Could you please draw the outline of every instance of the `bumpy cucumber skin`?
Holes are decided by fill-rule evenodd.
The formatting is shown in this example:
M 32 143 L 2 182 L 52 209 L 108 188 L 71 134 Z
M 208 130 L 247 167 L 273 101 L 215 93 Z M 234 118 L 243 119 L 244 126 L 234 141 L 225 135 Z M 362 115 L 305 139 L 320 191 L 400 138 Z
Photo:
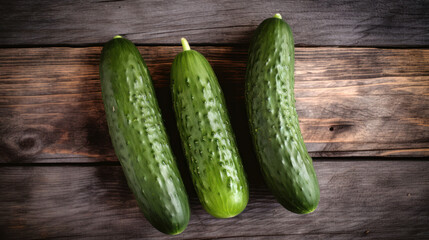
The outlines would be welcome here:
M 253 142 L 265 181 L 279 202 L 287 209 L 293 212 L 301 214 L 309 213 L 315 210 L 319 202 L 320 195 L 318 181 L 313 167 L 312 160 L 308 153 L 301 134 L 295 105 L 294 90 L 294 44 L 292 32 L 287 23 L 277 18 L 269 18 L 262 22 L 257 29 L 250 46 L 246 75 L 245 91 L 246 105 Z
M 178 54 L 172 65 L 171 76 L 172 95 L 177 123 L 185 154 L 187 158 L 194 186 L 201 203 L 207 212 L 218 218 L 229 218 L 237 215 L 245 209 L 249 196 L 247 182 L 228 115 L 223 94 L 216 77 L 208 61 L 199 53 L 193 50 L 188 50 Z
M 188 198 L 170 146 L 156 98 L 151 78 L 146 65 L 138 50 L 131 41 L 121 38 L 114 38 L 104 46 L 101 57 L 100 70 L 102 93 L 110 135 L 117 156 L 121 164 L 129 186 L 136 198 L 140 208 L 149 222 L 161 232 L 172 235 L 181 233 L 186 227 L 189 221 L 190 213 Z

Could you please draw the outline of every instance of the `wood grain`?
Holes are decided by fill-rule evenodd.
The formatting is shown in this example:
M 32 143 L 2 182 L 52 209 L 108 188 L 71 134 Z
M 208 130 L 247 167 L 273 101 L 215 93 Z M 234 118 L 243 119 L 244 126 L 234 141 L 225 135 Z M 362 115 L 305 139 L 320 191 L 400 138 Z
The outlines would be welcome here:
M 312 157 L 376 156 L 429 156 L 429 50 L 423 49 L 317 48 L 296 48 L 296 104 L 304 139 Z M 109 139 L 101 96 L 98 69 L 100 47 L 83 48 L 30 48 L 0 49 L 0 162 L 92 162 L 117 160 Z M 225 94 L 233 126 L 243 158 L 254 159 L 248 129 L 243 96 L 246 49 L 238 47 L 194 47 L 206 56 L 214 68 Z M 171 63 L 176 53 L 181 51 L 180 47 L 164 47 L 139 47 L 147 62 L 155 85 L 157 96 L 176 156 L 182 157 L 180 142 L 172 109 L 169 85 L 169 74 Z
M 265 239 L 269 237 L 295 239 L 351 239 L 365 237 L 371 239 L 427 239 L 429 235 L 428 223 L 429 219 L 429 186 L 429 161 L 343 161 L 339 162 L 320 161 L 314 163 L 321 189 L 321 199 L 319 207 L 314 213 L 307 215 L 297 215 L 286 210 L 277 203 L 265 186 L 260 184 L 258 176 L 249 178 L 251 185 L 250 202 L 243 213 L 233 219 L 215 219 L 204 211 L 198 201 L 194 192 L 189 191 L 192 211 L 190 224 L 184 233 L 174 239 L 210 239 L 217 238 L 226 239 L 245 238 Z M 127 186 L 120 166 L 71 166 L 0 167 L 0 210 L 0 231 L 4 239 L 70 238 L 125 239 L 133 238 L 162 239 L 171 239 L 150 226 L 138 209 L 137 204 Z
M 356 1 L 336 0 L 332 1 L 292 0 L 283 1 L 279 0 L 261 1 L 257 0 L 243 1 L 224 0 L 220 1 L 200 0 L 170 1 L 137 1 L 102 0 L 84 1 L 14 0 L 16 1 L 0 1 L 0 14 L 2 20 L 0 26 L 0 46 L 32 45 L 71 45 L 102 44 L 119 33 L 139 44 L 179 44 L 181 37 L 187 37 L 191 44 L 237 44 L 248 43 L 252 33 L 263 19 L 270 17 L 279 12 L 291 26 L 294 33 L 296 44 L 310 46 L 429 46 L 429 2 L 424 0 L 412 1 L 401 1 L 373 0 Z

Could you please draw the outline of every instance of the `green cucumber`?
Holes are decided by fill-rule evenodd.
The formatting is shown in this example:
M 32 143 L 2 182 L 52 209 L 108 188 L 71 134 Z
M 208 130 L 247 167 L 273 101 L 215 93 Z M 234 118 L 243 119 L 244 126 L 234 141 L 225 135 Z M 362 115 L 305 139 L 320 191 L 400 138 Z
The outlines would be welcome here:
M 288 24 L 282 20 L 280 14 L 276 14 L 273 18 L 266 19 L 258 27 L 250 46 L 246 73 L 245 92 L 246 105 L 251 133 L 258 160 L 266 183 L 280 203 L 287 209 L 293 212 L 301 214 L 310 213 L 316 209 L 320 198 L 319 185 L 313 166 L 312 160 L 308 153 L 300 130 L 297 112 L 295 107 L 294 88 L 294 42 L 292 33 Z
M 121 164 L 129 186 L 136 198 L 140 208 L 149 222 L 161 232 L 172 235 L 181 233 L 186 227 L 189 221 L 190 213 L 188 198 L 170 146 L 156 98 L 150 74 L 144 61 L 138 50 L 132 42 L 119 36 L 117 36 L 104 46 L 101 56 L 100 71 L 102 94 L 110 136 L 117 156 Z
M 183 51 L 176 56 L 172 65 L 171 76 L 172 95 L 178 128 L 196 192 L 202 205 L 208 213 L 218 218 L 227 218 L 235 216 L 244 210 L 247 204 L 249 195 L 247 182 L 228 115 L 223 94 L 215 74 L 207 60 L 198 52 L 190 49 L 187 40 L 182 38 Z

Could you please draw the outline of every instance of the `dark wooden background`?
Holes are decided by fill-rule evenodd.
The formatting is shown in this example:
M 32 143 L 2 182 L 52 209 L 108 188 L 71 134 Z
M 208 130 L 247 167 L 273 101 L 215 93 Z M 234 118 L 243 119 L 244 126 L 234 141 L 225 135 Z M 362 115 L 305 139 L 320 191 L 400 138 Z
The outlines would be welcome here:
M 267 239 L 349 239 L 360 238 L 383 239 L 429 239 L 429 1 L 292 1 L 195 1 L 0 1 L 0 239 L 74 238 L 119 239 L 139 238 L 158 239 Z M 176 157 L 190 197 L 192 211 L 190 225 L 181 235 L 170 237 L 159 232 L 146 221 L 128 187 L 110 142 L 101 97 L 98 67 L 102 45 L 119 33 L 137 44 L 151 72 L 162 112 Z M 321 203 L 314 213 L 302 216 L 290 213 L 279 205 L 263 183 L 250 141 L 243 99 L 244 78 L 248 43 L 258 23 L 278 12 L 292 26 L 296 43 L 296 103 L 304 139 L 314 162 L 321 189 Z M 194 192 L 180 145 L 172 108 L 169 86 L 169 71 L 175 55 L 181 51 L 180 37 L 187 37 L 192 47 L 204 54 L 213 66 L 224 92 L 251 189 L 249 205 L 243 213 L 233 219 L 215 219 L 203 210 Z

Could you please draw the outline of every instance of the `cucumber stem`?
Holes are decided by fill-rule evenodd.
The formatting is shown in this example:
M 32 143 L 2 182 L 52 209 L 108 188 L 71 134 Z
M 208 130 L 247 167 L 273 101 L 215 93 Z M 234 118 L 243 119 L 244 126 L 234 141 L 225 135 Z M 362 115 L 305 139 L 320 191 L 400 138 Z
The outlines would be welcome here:
M 118 35 L 117 35 L 114 37 L 112 38 L 115 39 L 122 38 L 122 36 Z
M 274 16 L 274 18 L 282 19 L 282 16 L 278 13 L 277 12 Z
M 190 48 L 188 41 L 184 38 L 181 38 L 181 42 L 183 47 L 183 51 L 187 51 L 191 49 Z

